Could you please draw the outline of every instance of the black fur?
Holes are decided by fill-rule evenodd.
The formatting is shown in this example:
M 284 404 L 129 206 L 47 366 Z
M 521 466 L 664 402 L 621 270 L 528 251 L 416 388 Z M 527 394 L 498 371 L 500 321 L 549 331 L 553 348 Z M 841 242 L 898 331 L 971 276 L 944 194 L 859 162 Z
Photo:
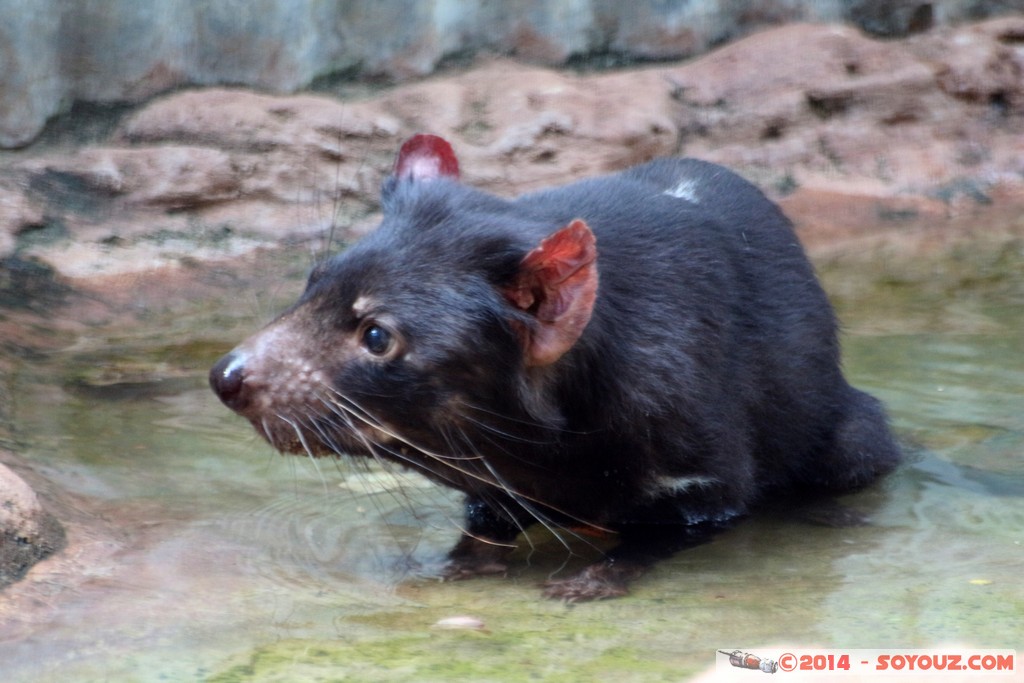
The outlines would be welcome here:
M 848 385 L 841 374 L 835 316 L 786 217 L 753 186 L 720 166 L 692 160 L 661 160 L 620 173 L 505 201 L 449 179 L 390 178 L 383 189 L 385 219 L 375 232 L 315 270 L 301 299 L 286 316 L 320 347 L 357 334 L 363 322 L 352 306 L 368 297 L 402 342 L 403 353 L 385 361 L 355 357 L 321 363 L 346 405 L 399 435 L 399 443 L 368 442 L 313 400 L 294 412 L 309 450 L 359 452 L 400 461 L 468 494 L 468 533 L 452 553 L 451 577 L 502 570 L 505 549 L 485 541 L 507 542 L 535 519 L 561 526 L 589 525 L 621 532 L 622 549 L 579 576 L 549 585 L 548 595 L 573 600 L 615 596 L 653 560 L 696 542 L 765 499 L 801 492 L 841 492 L 861 487 L 894 467 L 900 457 L 878 401 Z M 599 288 L 591 319 L 577 343 L 553 365 L 525 368 L 517 327 L 534 322 L 504 296 L 524 258 L 540 241 L 579 217 L 596 235 Z M 257 423 L 240 375 L 225 381 L 228 367 L 244 373 L 237 356 L 229 355 L 215 367 L 210 380 L 226 402 Z

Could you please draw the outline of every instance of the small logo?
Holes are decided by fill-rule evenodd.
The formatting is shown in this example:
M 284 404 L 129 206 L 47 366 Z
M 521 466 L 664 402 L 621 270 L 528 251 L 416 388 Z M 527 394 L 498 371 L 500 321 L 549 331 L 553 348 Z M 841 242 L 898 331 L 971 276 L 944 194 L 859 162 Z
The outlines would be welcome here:
M 769 658 L 765 658 L 749 653 L 738 650 L 728 651 L 722 650 L 718 650 L 719 653 L 726 655 L 729 659 L 729 663 L 734 667 L 755 670 L 759 670 L 765 673 L 775 674 L 778 669 L 778 663 L 774 660 Z

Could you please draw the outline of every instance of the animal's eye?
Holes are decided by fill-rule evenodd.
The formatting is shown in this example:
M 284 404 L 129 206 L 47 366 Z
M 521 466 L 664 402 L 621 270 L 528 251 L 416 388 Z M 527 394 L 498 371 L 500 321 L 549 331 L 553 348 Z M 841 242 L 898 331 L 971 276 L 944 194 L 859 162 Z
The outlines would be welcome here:
M 362 336 L 362 344 L 370 353 L 380 356 L 387 354 L 391 349 L 393 345 L 393 335 L 385 328 L 376 324 L 371 324 L 364 329 Z

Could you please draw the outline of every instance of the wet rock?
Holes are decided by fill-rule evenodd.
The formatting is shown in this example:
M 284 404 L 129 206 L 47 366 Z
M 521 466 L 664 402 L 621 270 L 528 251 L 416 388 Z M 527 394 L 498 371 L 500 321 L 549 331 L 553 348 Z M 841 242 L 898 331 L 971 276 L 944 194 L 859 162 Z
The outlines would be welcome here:
M 22 578 L 35 563 L 64 547 L 65 539 L 63 528 L 40 504 L 36 495 L 25 482 L 5 465 L 0 464 L 0 589 Z

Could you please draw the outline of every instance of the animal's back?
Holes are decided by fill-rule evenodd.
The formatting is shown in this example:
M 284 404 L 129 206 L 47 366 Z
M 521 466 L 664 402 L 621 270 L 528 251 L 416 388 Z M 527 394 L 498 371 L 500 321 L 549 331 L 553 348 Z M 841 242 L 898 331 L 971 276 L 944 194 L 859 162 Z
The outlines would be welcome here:
M 596 234 L 600 257 L 601 284 L 593 318 L 578 347 L 581 360 L 566 373 L 564 384 L 597 386 L 602 394 L 590 397 L 587 428 L 607 425 L 638 436 L 646 434 L 636 425 L 656 421 L 661 438 L 633 445 L 635 454 L 652 447 L 646 468 L 652 480 L 679 487 L 692 480 L 727 479 L 736 510 L 783 487 L 825 486 L 842 491 L 870 480 L 896 463 L 896 449 L 888 438 L 869 438 L 880 459 L 854 463 L 858 472 L 850 473 L 846 454 L 833 463 L 836 436 L 845 421 L 866 411 L 883 424 L 884 418 L 873 399 L 849 387 L 840 370 L 837 328 L 832 309 L 788 220 L 755 186 L 720 166 L 689 159 L 665 159 L 609 176 L 521 197 L 516 203 L 555 225 L 582 217 Z

